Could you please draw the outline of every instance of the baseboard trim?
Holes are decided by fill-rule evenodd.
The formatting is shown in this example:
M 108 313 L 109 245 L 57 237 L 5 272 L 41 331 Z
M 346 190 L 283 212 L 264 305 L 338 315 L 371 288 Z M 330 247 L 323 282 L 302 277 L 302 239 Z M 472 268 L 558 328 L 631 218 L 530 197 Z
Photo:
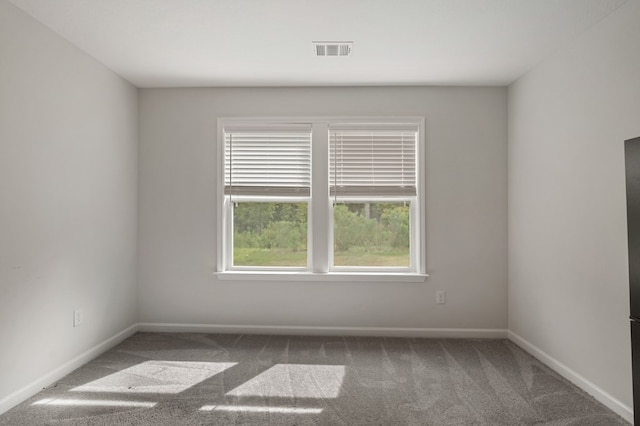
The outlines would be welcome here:
M 36 394 L 46 387 L 51 385 L 65 376 L 98 356 L 115 346 L 134 334 L 138 331 L 138 323 L 127 328 L 77 356 L 46 374 L 0 400 L 0 414 L 4 413 L 15 406 Z
M 276 326 L 254 325 L 229 325 L 205 324 L 157 323 L 139 323 L 139 331 L 148 332 L 223 333 L 299 335 L 355 336 L 400 337 L 447 338 L 507 338 L 507 329 L 428 328 L 366 327 L 334 327 L 312 326 Z
M 633 409 L 620 401 L 589 380 L 534 345 L 517 334 L 509 330 L 508 335 L 509 340 L 517 345 L 565 378 L 592 396 L 597 400 L 633 425 Z

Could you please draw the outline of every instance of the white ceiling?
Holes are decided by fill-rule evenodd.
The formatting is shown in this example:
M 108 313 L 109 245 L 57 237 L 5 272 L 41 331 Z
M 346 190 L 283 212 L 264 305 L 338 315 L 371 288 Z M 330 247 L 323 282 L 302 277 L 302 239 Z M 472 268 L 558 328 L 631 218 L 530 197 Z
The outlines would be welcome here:
M 94 57 L 138 87 L 243 86 L 387 85 L 507 85 L 566 43 L 622 5 L 628 0 L 54 0 L 9 0 Z M 353 55 L 349 57 L 314 57 L 311 41 L 353 41 Z

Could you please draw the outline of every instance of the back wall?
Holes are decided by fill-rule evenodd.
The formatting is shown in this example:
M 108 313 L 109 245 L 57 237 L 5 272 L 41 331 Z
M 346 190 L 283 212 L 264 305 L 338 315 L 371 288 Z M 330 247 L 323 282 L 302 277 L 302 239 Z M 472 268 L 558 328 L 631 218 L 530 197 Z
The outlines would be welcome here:
M 507 88 L 396 87 L 351 88 L 233 88 L 139 89 L 140 112 L 139 195 L 139 313 L 141 322 L 197 324 L 328 327 L 507 329 Z M 424 116 L 426 120 L 426 184 L 427 281 L 419 283 L 329 282 L 219 281 L 212 273 L 216 268 L 216 166 L 216 121 L 217 117 L 266 116 L 340 116 Z M 435 305 L 435 290 L 447 291 L 447 305 Z

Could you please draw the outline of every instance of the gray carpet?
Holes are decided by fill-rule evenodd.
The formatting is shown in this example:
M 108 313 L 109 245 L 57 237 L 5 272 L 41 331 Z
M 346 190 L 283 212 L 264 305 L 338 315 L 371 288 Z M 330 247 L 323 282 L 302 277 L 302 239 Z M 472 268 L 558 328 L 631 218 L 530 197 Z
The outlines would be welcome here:
M 545 425 L 549 426 L 628 425 L 625 421 L 507 340 L 472 340 L 266 336 L 257 335 L 169 334 L 139 333 L 0 417 L 0 425 L 372 425 Z

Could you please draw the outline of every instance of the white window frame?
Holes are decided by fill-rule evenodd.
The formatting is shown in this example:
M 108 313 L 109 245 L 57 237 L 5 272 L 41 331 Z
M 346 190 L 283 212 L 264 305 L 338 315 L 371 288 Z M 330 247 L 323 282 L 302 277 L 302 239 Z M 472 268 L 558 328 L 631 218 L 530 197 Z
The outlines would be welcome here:
M 230 118 L 222 117 L 217 120 L 217 232 L 217 269 L 215 274 L 219 279 L 242 280 L 266 280 L 285 281 L 289 280 L 310 281 L 342 280 L 357 281 L 405 281 L 418 282 L 426 280 L 426 187 L 425 128 L 424 117 L 252 117 Z M 333 202 L 329 195 L 329 131 L 329 125 L 339 124 L 376 125 L 385 124 L 409 124 L 418 126 L 418 139 L 416 149 L 417 183 L 415 200 L 410 203 L 410 267 L 359 267 L 333 266 Z M 243 127 L 280 124 L 312 124 L 311 156 L 312 160 L 311 197 L 275 197 L 267 199 L 260 197 L 233 196 L 233 201 L 308 202 L 307 267 L 232 267 L 233 248 L 232 244 L 233 228 L 230 202 L 224 191 L 224 127 Z M 413 197 L 400 196 L 396 197 L 349 197 L 348 201 L 363 202 L 387 202 L 394 198 L 400 201 L 410 201 Z

